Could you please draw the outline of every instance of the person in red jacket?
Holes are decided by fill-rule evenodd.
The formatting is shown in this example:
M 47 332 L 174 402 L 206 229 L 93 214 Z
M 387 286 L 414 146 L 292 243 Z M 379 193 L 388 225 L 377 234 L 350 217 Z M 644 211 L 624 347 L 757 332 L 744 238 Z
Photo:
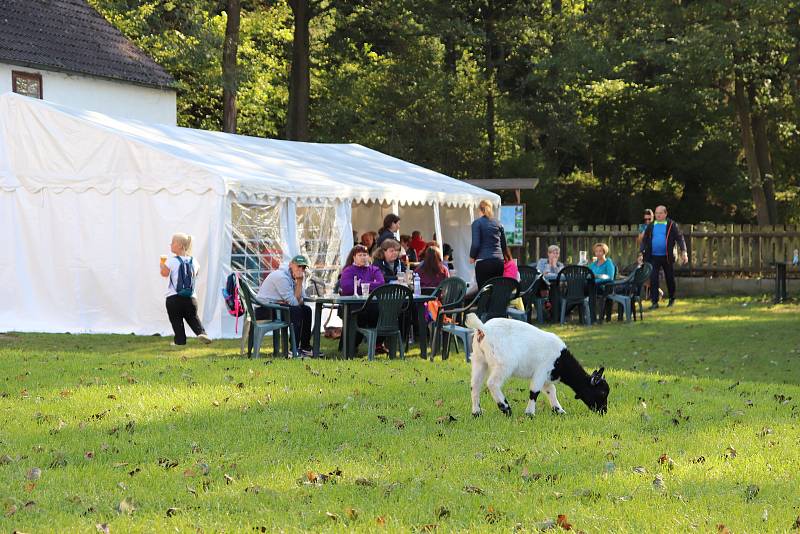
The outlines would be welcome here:
M 411 236 L 410 247 L 414 249 L 417 258 L 421 261 L 424 252 L 427 247 L 427 242 L 423 239 L 420 231 L 413 231 Z

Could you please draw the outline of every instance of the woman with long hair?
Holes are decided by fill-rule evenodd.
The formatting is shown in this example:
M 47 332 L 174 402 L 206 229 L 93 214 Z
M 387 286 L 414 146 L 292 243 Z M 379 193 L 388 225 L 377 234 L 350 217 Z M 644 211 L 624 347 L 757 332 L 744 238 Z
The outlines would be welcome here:
M 472 241 L 470 249 L 470 263 L 475 264 L 475 274 L 478 287 L 482 287 L 486 281 L 492 278 L 503 276 L 504 266 L 504 257 L 503 252 L 507 247 L 504 229 L 498 220 L 493 217 L 493 204 L 483 199 L 478 206 L 481 216 L 472 223 Z
M 437 287 L 441 281 L 449 277 L 449 271 L 442 260 L 442 255 L 440 249 L 434 244 L 429 244 L 423 255 L 423 261 L 414 271 L 420 276 L 420 283 L 422 287 Z

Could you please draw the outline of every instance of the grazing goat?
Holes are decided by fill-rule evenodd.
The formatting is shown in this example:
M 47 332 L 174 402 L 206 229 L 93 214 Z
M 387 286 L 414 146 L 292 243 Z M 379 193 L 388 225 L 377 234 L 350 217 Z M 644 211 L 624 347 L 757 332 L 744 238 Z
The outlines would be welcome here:
M 473 345 L 471 391 L 473 416 L 479 416 L 481 412 L 479 401 L 483 382 L 488 371 L 487 387 L 501 411 L 507 416 L 511 416 L 511 407 L 500 388 L 510 376 L 530 379 L 530 399 L 524 414 L 532 416 L 535 412 L 535 403 L 540 392 L 544 391 L 554 412 L 565 414 L 556 397 L 555 382 L 562 381 L 576 392 L 576 399 L 582 400 L 590 409 L 602 413 L 606 412 L 609 387 L 603 375 L 603 367 L 589 375 L 566 347 L 565 343 L 557 336 L 524 322 L 502 318 L 495 318 L 484 323 L 474 314 L 468 314 L 465 325 L 475 330 Z

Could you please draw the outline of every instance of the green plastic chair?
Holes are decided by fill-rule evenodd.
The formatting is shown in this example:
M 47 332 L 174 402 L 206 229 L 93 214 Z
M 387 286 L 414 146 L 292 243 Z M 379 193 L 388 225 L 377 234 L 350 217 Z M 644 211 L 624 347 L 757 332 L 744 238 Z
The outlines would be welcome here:
M 247 283 L 241 282 L 240 287 L 240 293 L 243 297 L 247 314 L 243 327 L 242 348 L 243 353 L 246 338 L 248 342 L 247 355 L 251 357 L 251 347 L 254 358 L 259 358 L 262 342 L 267 333 L 273 332 L 273 346 L 274 354 L 280 356 L 286 356 L 288 351 L 288 342 L 291 341 L 292 355 L 297 356 L 297 351 L 293 326 L 289 320 L 289 306 L 270 303 L 258 303 L 263 307 L 275 310 L 276 319 L 268 320 L 255 320 L 254 299 L 252 291 Z
M 622 280 L 613 282 L 612 292 L 606 296 L 607 300 L 618 303 L 623 309 L 627 322 L 631 322 L 631 314 L 636 321 L 636 304 L 638 301 L 639 309 L 639 318 L 643 321 L 643 310 L 642 301 L 643 285 L 649 278 L 652 271 L 652 264 L 645 262 L 634 270 L 629 276 Z
M 585 321 L 586 325 L 592 325 L 592 314 L 590 300 L 590 293 L 591 285 L 594 284 L 594 275 L 588 267 L 577 265 L 567 265 L 559 272 L 556 283 L 556 287 L 561 291 L 559 304 L 560 312 L 560 324 L 565 324 L 566 313 L 570 306 L 575 305 L 579 305 Z
M 457 308 L 462 305 L 467 291 L 467 284 L 463 279 L 456 277 L 451 277 L 442 281 L 435 289 L 432 294 L 434 297 L 438 298 L 442 306 L 438 315 L 432 325 L 431 346 L 431 361 L 441 348 L 444 334 L 442 330 L 447 311 Z
M 472 336 L 474 332 L 471 328 L 466 327 L 464 323 L 466 315 L 471 312 L 476 313 L 481 320 L 486 319 L 487 308 L 490 301 L 493 288 L 492 284 L 485 284 L 478 292 L 470 303 L 460 308 L 453 308 L 439 315 L 443 315 L 452 316 L 454 323 L 446 323 L 442 325 L 442 332 L 448 334 L 442 355 L 443 360 L 448 359 L 451 339 L 462 341 L 465 349 L 465 354 L 466 362 L 470 363 L 471 357 L 471 348 Z
M 391 339 L 389 348 L 390 358 L 394 358 L 399 344 L 400 359 L 404 359 L 404 352 L 403 334 L 400 323 L 402 315 L 413 306 L 413 291 L 406 287 L 398 284 L 390 284 L 379 287 L 370 294 L 361 308 L 351 311 L 352 324 L 357 325 L 357 315 L 361 313 L 368 313 L 373 303 L 377 304 L 378 312 L 378 319 L 375 328 L 358 327 L 347 329 L 351 332 L 347 341 L 352 349 L 350 353 L 354 353 L 355 329 L 366 337 L 368 345 L 368 359 L 373 361 L 375 353 L 375 344 L 379 336 L 386 337 Z

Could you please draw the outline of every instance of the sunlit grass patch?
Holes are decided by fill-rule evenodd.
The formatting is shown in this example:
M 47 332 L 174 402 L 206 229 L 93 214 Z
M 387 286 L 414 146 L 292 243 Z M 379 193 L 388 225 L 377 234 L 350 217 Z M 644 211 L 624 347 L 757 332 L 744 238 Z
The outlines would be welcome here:
M 234 340 L 172 349 L 165 338 L 16 334 L 0 336 L 0 529 L 7 531 L 92 531 L 105 523 L 112 532 L 177 530 L 230 531 L 358 530 L 533 531 L 566 522 L 585 532 L 712 531 L 721 523 L 734 531 L 789 531 L 800 512 L 796 467 L 800 462 L 800 433 L 797 429 L 800 395 L 800 308 L 794 305 L 771 306 L 757 299 L 680 300 L 675 307 L 647 313 L 644 323 L 554 327 L 586 367 L 604 366 L 612 389 L 607 416 L 592 414 L 563 385 L 557 390 L 567 416 L 549 414 L 544 398 L 534 419 L 521 416 L 527 396 L 527 382 L 511 379 L 504 388 L 517 416 L 502 417 L 484 391 L 484 416 L 474 420 L 469 413 L 469 366 L 458 353 L 446 361 L 421 361 L 414 349 L 405 361 L 243 359 Z

